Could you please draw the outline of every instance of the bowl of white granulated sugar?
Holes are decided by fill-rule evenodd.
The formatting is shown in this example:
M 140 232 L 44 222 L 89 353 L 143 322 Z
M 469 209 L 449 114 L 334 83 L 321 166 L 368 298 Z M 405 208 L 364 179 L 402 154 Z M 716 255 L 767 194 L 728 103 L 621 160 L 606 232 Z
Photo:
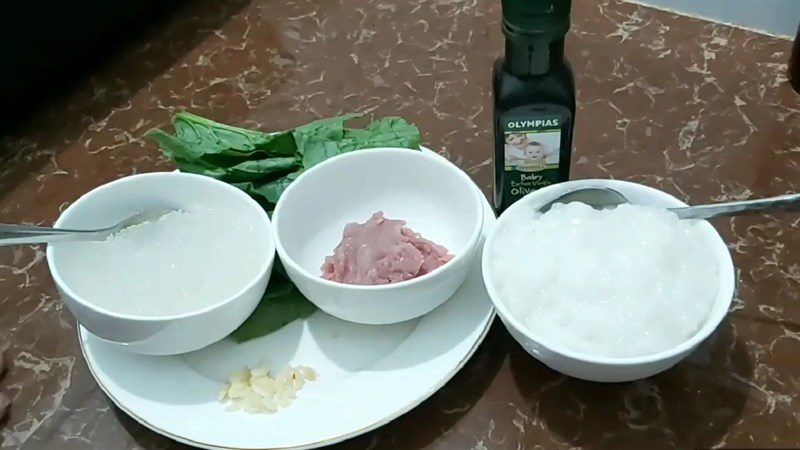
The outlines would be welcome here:
M 516 340 L 532 355 L 553 369 L 574 377 L 593 381 L 616 382 L 640 379 L 668 369 L 689 354 L 716 329 L 728 311 L 734 293 L 735 273 L 728 248 L 712 225 L 703 220 L 680 220 L 665 208 L 685 206 L 683 202 L 662 191 L 634 183 L 612 180 L 578 180 L 550 186 L 527 195 L 504 212 L 485 244 L 482 264 L 485 284 L 502 320 Z M 612 209 L 596 210 L 582 203 L 557 204 L 543 215 L 537 212 L 540 206 L 573 189 L 590 186 L 608 187 L 625 195 L 631 202 Z

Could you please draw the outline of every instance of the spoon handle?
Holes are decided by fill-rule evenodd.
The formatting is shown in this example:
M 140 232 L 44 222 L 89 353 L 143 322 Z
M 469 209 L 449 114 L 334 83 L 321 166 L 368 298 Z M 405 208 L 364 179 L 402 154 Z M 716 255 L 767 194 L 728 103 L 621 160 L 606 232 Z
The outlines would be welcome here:
M 681 219 L 707 219 L 715 217 L 736 215 L 770 209 L 795 210 L 800 211 L 800 193 L 795 193 L 760 199 L 730 202 L 695 206 L 678 208 L 672 208 L 669 210 L 673 212 Z
M 47 243 L 65 241 L 79 241 L 100 239 L 106 230 L 75 230 L 59 229 L 47 227 L 24 225 L 0 224 L 0 246 L 11 245 Z

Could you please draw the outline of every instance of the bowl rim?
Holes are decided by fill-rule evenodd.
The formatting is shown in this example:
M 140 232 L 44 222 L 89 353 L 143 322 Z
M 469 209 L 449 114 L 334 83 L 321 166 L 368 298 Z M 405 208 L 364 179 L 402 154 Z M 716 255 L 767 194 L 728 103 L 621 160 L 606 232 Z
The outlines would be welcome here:
M 459 261 L 472 257 L 479 242 L 482 232 L 484 220 L 484 207 L 480 192 L 467 174 L 444 157 L 433 152 L 427 152 L 421 149 L 412 149 L 396 147 L 375 147 L 341 154 L 326 160 L 305 171 L 287 187 L 278 200 L 272 215 L 274 240 L 277 253 L 282 263 L 289 266 L 305 278 L 325 286 L 356 291 L 370 291 L 374 292 L 395 290 L 415 285 L 447 272 L 448 267 L 455 267 Z M 399 154 L 398 150 L 402 151 L 402 156 L 412 158 L 427 158 L 431 163 L 436 164 L 452 173 L 464 182 L 472 199 L 476 217 L 475 223 L 464 251 L 454 256 L 450 261 L 436 269 L 422 276 L 394 283 L 377 285 L 361 285 L 341 283 L 325 279 L 318 275 L 314 275 L 298 264 L 288 253 L 282 243 L 279 233 L 279 223 L 288 193 L 304 182 L 314 177 L 316 173 L 331 165 L 339 164 L 350 159 L 365 158 L 373 158 L 383 154 Z
M 256 209 L 266 228 L 266 256 L 261 267 L 251 280 L 233 294 L 213 304 L 194 310 L 178 314 L 151 316 L 121 313 L 106 308 L 89 301 L 76 293 L 61 276 L 58 270 L 53 246 L 48 245 L 46 251 L 48 266 L 52 277 L 57 286 L 77 303 L 97 313 L 114 318 L 147 322 L 166 322 L 199 316 L 224 306 L 243 296 L 247 291 L 253 288 L 265 275 L 269 275 L 275 256 L 275 244 L 272 232 L 272 224 L 266 211 L 257 202 L 244 192 L 229 184 L 204 175 L 174 171 L 155 172 L 141 173 L 123 177 L 98 186 L 86 192 L 68 206 L 59 216 L 53 227 L 59 227 L 70 211 L 79 205 L 88 204 L 92 201 L 91 197 L 95 194 L 110 187 L 135 182 L 142 179 L 150 179 L 154 182 L 161 178 L 176 177 L 190 179 L 213 186 L 212 189 L 223 189 L 233 193 L 242 200 L 242 204 Z
M 546 194 L 554 187 L 562 188 L 567 184 L 572 187 L 604 186 L 614 188 L 630 188 L 658 196 L 666 196 L 686 207 L 688 205 L 672 195 L 659 189 L 630 181 L 606 179 L 580 179 L 555 184 L 528 194 L 507 209 L 498 219 L 495 227 L 485 241 L 481 264 L 484 283 L 491 300 L 503 320 L 534 342 L 551 352 L 574 360 L 601 365 L 614 366 L 634 366 L 667 360 L 688 352 L 711 335 L 726 316 L 735 295 L 736 275 L 730 251 L 718 231 L 708 221 L 704 224 L 710 237 L 715 237 L 713 245 L 718 257 L 718 288 L 717 295 L 710 307 L 708 315 L 703 324 L 691 337 L 671 348 L 643 356 L 621 357 L 596 356 L 571 350 L 550 342 L 526 327 L 510 312 L 495 289 L 491 276 L 490 250 L 500 229 L 502 229 L 505 212 L 526 203 L 525 197 Z M 722 248 L 726 256 L 722 257 Z

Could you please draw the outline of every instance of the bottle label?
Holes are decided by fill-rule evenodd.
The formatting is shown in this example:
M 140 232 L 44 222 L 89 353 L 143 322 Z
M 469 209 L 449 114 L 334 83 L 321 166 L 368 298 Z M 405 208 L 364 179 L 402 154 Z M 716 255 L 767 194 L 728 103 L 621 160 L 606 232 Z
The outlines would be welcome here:
M 566 125 L 563 114 L 536 114 L 532 111 L 517 111 L 517 115 L 512 109 L 499 119 L 504 141 L 504 154 L 503 198 L 511 200 L 508 204 L 533 191 L 561 181 L 560 165 L 562 152 L 562 131 Z M 570 164 L 567 156 L 565 163 Z

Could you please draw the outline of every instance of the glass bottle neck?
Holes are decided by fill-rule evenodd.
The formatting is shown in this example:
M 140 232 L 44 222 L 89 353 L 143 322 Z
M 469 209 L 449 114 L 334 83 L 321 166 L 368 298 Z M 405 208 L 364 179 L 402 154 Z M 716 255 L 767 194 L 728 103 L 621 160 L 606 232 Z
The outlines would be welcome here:
M 505 45 L 505 62 L 506 70 L 514 75 L 519 76 L 541 75 L 550 71 L 552 67 L 563 64 L 564 52 L 564 37 L 551 41 L 542 39 L 530 40 L 519 40 L 506 38 Z

